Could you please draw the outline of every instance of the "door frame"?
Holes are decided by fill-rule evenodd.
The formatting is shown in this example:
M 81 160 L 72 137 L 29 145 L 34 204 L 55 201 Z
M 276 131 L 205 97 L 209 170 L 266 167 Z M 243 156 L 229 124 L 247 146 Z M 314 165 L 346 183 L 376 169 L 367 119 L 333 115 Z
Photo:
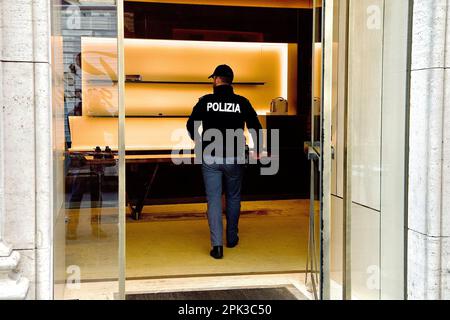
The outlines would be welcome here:
M 319 168 L 320 172 L 320 245 L 319 270 L 315 270 L 320 274 L 319 292 L 321 300 L 330 300 L 330 258 L 331 254 L 330 241 L 331 206 L 332 141 L 331 137 L 332 127 L 333 77 L 333 58 L 334 12 L 335 0 L 313 0 L 313 12 L 315 16 L 315 8 L 321 2 L 322 7 L 321 34 L 323 47 L 322 56 L 322 88 L 321 115 Z M 119 286 L 118 299 L 125 300 L 126 284 L 126 201 L 125 154 L 125 64 L 124 41 L 124 0 L 117 0 L 117 43 L 118 53 L 117 65 L 118 77 L 118 118 L 119 122 L 118 139 L 119 161 L 119 238 L 118 254 L 119 264 Z M 314 93 L 314 72 L 312 72 L 312 93 Z M 316 33 L 313 17 L 313 35 Z M 313 36 L 313 51 L 314 49 L 315 37 Z M 314 68 L 314 53 L 312 67 Z
M 118 236 L 119 240 L 118 253 L 119 266 L 118 289 L 119 287 L 118 299 L 125 300 L 126 284 L 126 176 L 125 153 L 125 63 L 124 40 L 124 0 L 117 0 L 117 39 L 118 57 L 117 61 L 118 81 L 118 120 L 119 124 L 118 133 L 118 145 L 119 167 L 119 175 L 118 179 L 119 183 L 119 213 L 118 211 L 119 229 Z
M 331 179 L 332 157 L 332 138 L 331 134 L 333 93 L 333 56 L 334 8 L 335 0 L 324 0 L 322 3 L 322 36 L 323 46 L 322 69 L 322 92 L 321 115 L 321 155 L 321 178 L 320 182 L 321 186 L 320 203 L 321 238 L 320 271 L 320 296 L 322 300 L 328 300 L 331 298 L 330 289 L 330 259 L 331 255 L 330 240 L 331 206 Z

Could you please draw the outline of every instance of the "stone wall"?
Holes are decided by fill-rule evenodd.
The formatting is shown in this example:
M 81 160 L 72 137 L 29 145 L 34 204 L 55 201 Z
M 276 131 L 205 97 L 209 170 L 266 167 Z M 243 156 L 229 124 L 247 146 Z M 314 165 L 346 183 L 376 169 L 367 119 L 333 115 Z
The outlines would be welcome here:
M 410 133 L 409 194 L 408 253 L 408 299 L 450 299 L 450 135 L 450 29 L 450 8 L 448 0 L 414 0 L 413 18 L 411 84 Z
M 31 299 L 43 299 L 50 298 L 52 293 L 51 279 L 52 249 L 51 206 L 52 202 L 51 189 L 51 138 L 50 69 L 49 47 L 50 29 L 49 0 L 19 0 L 11 1 L 1 0 L 0 5 L 0 45 L 1 51 L 0 82 L 1 115 L 0 119 L 1 133 L 0 183 L 3 188 L 0 210 L 2 234 L 0 232 L 0 241 L 13 251 L 10 253 L 19 259 L 16 274 L 22 274 L 23 278 L 30 280 L 26 298 Z M 8 287 L 2 288 L 0 283 L 0 292 L 14 292 L 15 288 L 8 282 Z M 19 293 L 9 298 L 21 298 Z

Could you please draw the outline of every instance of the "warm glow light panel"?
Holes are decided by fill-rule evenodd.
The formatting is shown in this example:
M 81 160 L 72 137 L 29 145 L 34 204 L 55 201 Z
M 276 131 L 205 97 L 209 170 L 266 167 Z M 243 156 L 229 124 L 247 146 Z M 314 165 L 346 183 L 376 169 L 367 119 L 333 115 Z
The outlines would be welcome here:
M 126 83 L 125 103 L 126 115 L 126 150 L 159 150 L 192 148 L 193 144 L 186 131 L 186 121 L 199 97 L 212 92 L 212 84 L 208 77 L 217 65 L 225 63 L 233 67 L 235 74 L 235 91 L 247 97 L 261 116 L 270 111 L 270 101 L 277 97 L 292 98 L 292 107 L 296 102 L 296 68 L 297 54 L 296 45 L 259 43 L 243 43 L 132 39 L 125 39 L 125 71 L 127 75 L 141 75 L 143 82 Z M 81 151 L 92 150 L 97 146 L 110 146 L 113 150 L 117 150 L 118 110 L 117 61 L 117 41 L 112 38 L 82 38 L 82 99 L 83 115 L 69 117 L 72 145 L 71 151 Z M 174 119 L 166 116 L 179 116 Z
M 192 149 L 194 145 L 187 132 L 186 127 L 187 118 L 126 118 L 125 124 L 126 128 L 125 132 L 126 150 L 151 150 Z M 105 147 L 110 146 L 112 150 L 118 151 L 118 118 L 108 117 L 103 117 L 69 116 L 69 122 L 71 131 L 72 145 L 71 151 L 92 151 L 97 146 Z
M 188 4 L 211 5 L 236 6 L 268 7 L 293 8 L 311 8 L 313 4 L 313 0 L 243 0 L 245 1 L 239 0 L 131 0 L 137 2 L 148 2 L 167 3 Z
M 211 92 L 212 88 L 207 78 L 218 64 L 228 64 L 235 70 L 235 91 L 249 98 L 259 114 L 266 114 L 270 109 L 271 100 L 278 97 L 288 98 L 288 44 L 212 42 L 138 39 L 125 39 L 125 66 L 126 74 L 141 75 L 143 83 L 126 83 L 126 116 L 185 116 L 189 115 L 198 98 Z M 96 116 L 113 116 L 117 114 L 117 87 L 113 80 L 117 80 L 116 69 L 116 39 L 94 38 L 82 38 L 83 96 L 83 115 Z M 197 82 L 207 82 L 201 85 Z

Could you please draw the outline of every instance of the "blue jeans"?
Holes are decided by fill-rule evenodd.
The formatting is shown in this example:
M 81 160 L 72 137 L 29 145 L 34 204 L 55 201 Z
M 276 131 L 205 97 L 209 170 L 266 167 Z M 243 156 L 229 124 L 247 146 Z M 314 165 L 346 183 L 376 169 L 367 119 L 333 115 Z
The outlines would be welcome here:
M 227 222 L 226 229 L 227 241 L 231 243 L 236 242 L 238 237 L 238 225 L 240 212 L 241 192 L 241 187 L 243 172 L 243 167 L 239 164 L 210 164 L 202 163 L 202 170 L 208 205 L 208 220 L 210 231 L 211 246 L 223 246 L 223 240 L 222 204 L 222 182 L 224 177 L 225 184 L 226 206 L 226 216 Z

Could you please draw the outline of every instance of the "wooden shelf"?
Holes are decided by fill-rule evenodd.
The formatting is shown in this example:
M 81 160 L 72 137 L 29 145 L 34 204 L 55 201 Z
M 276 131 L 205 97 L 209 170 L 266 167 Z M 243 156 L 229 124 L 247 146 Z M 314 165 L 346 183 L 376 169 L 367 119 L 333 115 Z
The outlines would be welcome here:
M 206 82 L 208 81 L 203 82 L 187 81 L 148 81 L 142 80 L 144 81 L 127 80 L 126 83 L 147 84 L 184 84 L 205 85 L 210 85 L 213 83 L 211 82 Z M 265 82 L 236 82 L 232 84 L 234 85 L 238 85 L 257 86 L 262 86 L 266 84 Z M 115 80 L 107 80 L 98 79 L 94 80 L 88 80 L 88 82 L 93 83 L 116 83 L 119 81 Z

